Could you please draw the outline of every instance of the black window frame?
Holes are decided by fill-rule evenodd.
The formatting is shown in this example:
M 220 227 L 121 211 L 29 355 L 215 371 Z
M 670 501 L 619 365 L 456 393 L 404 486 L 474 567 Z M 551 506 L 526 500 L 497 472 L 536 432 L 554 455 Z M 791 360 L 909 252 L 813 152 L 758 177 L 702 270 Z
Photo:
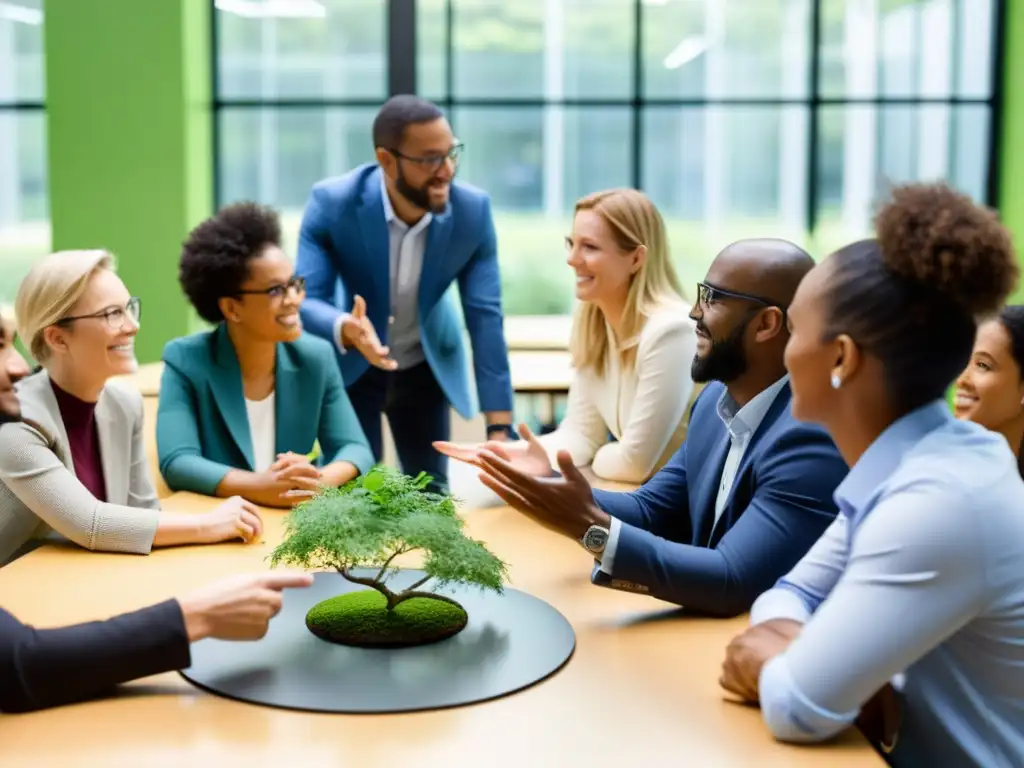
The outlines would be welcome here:
M 979 202 L 998 209 L 1003 111 L 1006 0 L 993 0 L 993 46 L 990 61 L 990 94 L 985 97 L 826 97 L 821 95 L 822 6 L 825 0 L 812 0 L 808 96 L 801 98 L 648 98 L 643 95 L 644 74 L 643 47 L 644 1 L 633 0 L 633 79 L 631 96 L 617 99 L 573 99 L 461 98 L 453 96 L 455 58 L 453 52 L 454 0 L 445 0 L 445 98 L 433 100 L 450 115 L 454 127 L 454 110 L 459 107 L 527 108 L 564 107 L 619 107 L 631 109 L 631 131 L 630 186 L 643 190 L 643 116 L 645 107 L 757 106 L 762 107 L 807 106 L 809 115 L 804 207 L 806 231 L 812 237 L 816 231 L 819 217 L 819 124 L 822 107 L 858 105 L 871 106 L 986 106 L 989 114 L 985 199 Z M 219 123 L 222 110 L 243 108 L 268 109 L 295 109 L 380 106 L 385 99 L 347 98 L 297 99 L 224 98 L 219 89 L 218 12 L 211 0 L 211 67 L 213 106 L 214 201 L 218 206 L 228 201 L 221 201 Z M 403 93 L 417 93 L 417 0 L 387 0 L 386 56 L 388 96 Z M 953 83 L 957 82 L 958 54 L 957 27 L 953 24 Z M 964 0 L 953 0 L 953 19 L 957 19 Z M 951 152 L 956 146 L 955 134 L 949 143 Z

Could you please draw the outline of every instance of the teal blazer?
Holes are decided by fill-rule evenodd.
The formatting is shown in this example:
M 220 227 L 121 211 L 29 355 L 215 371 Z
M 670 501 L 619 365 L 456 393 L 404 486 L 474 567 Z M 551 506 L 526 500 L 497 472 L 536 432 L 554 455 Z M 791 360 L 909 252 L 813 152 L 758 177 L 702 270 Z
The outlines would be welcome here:
M 170 341 L 164 349 L 156 434 L 160 470 L 169 488 L 211 495 L 230 469 L 254 470 L 253 450 L 238 359 L 223 323 L 215 329 Z M 331 344 L 304 332 L 296 341 L 277 344 L 275 383 L 276 452 L 310 453 L 318 440 L 322 464 L 346 460 L 364 474 L 375 464 L 371 449 L 344 388 Z

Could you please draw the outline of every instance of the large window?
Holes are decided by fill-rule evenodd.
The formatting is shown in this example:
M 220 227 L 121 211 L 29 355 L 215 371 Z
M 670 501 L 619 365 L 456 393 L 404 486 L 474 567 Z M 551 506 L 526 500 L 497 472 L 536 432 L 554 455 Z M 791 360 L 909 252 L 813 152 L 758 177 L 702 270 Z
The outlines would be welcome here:
M 919 179 L 945 178 L 978 199 L 995 204 L 993 140 L 1000 0 L 371 0 L 216 0 L 216 86 L 219 203 L 250 197 L 276 206 L 285 214 L 292 253 L 302 209 L 312 183 L 373 159 L 369 125 L 380 102 L 407 83 L 443 107 L 465 148 L 459 176 L 488 191 L 494 200 L 506 309 L 509 314 L 562 314 L 572 307 L 572 282 L 564 265 L 563 241 L 576 198 L 602 188 L 633 185 L 649 193 L 669 225 L 673 254 L 688 291 L 723 245 L 748 236 L 784 236 L 805 245 L 817 256 L 870 232 L 873 205 L 890 184 Z M 401 28 L 415 17 L 415 36 Z
M 33 262 L 48 252 L 50 245 L 46 156 L 42 22 L 42 0 L 0 0 L 0 270 L 4 276 L 0 280 L 0 306 L 12 303 L 18 284 Z

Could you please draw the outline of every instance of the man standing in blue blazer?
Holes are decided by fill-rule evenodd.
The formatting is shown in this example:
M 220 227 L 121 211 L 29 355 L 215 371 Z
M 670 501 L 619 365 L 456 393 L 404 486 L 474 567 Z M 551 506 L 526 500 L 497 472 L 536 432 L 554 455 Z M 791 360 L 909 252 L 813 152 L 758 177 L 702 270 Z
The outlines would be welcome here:
M 525 429 L 526 441 L 506 447 L 495 443 L 470 459 L 484 470 L 483 481 L 509 504 L 551 529 L 578 540 L 596 559 L 591 581 L 602 586 L 643 593 L 713 615 L 734 616 L 749 609 L 754 599 L 794 566 L 831 523 L 837 512 L 832 493 L 849 469 L 824 430 L 794 420 L 790 413 L 791 395 L 783 359 L 787 339 L 786 308 L 803 276 L 814 266 L 811 258 L 794 244 L 776 240 L 748 240 L 733 244 L 718 255 L 698 289 L 698 299 L 690 315 L 696 322 L 698 343 L 690 374 L 696 382 L 709 382 L 692 409 L 686 441 L 667 465 L 639 489 L 628 494 L 593 490 L 565 452 L 557 456 L 562 473 L 551 476 L 544 450 Z
M 374 119 L 373 136 L 377 162 L 315 184 L 301 226 L 296 272 L 305 279 L 308 291 L 300 312 L 306 329 L 333 342 L 348 394 L 378 462 L 382 453 L 382 413 L 387 416 L 403 471 L 414 475 L 422 470 L 433 476 L 436 490 L 447 487 L 447 459 L 432 449 L 433 441 L 449 439 L 451 406 L 467 419 L 476 413 L 461 320 L 448 290 L 457 280 L 466 327 L 471 341 L 479 408 L 485 412 L 488 440 L 512 438 L 512 391 L 503 321 L 496 239 L 489 198 L 483 191 L 453 180 L 462 145 L 455 140 L 447 120 L 436 106 L 410 94 L 389 98 Z

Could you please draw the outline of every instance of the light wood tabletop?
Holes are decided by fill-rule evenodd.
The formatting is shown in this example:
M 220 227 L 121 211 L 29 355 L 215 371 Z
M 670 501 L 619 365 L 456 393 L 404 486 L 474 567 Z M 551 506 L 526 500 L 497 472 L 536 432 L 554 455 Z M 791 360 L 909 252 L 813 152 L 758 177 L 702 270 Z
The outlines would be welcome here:
M 502 699 L 443 711 L 390 715 L 325 715 L 259 707 L 227 700 L 195 689 L 174 672 L 126 685 L 116 697 L 32 714 L 0 716 L 0 764 L 7 768 L 50 766 L 157 767 L 182 765 L 267 767 L 295 766 L 381 768 L 388 766 L 576 766 L 666 764 L 697 766 L 879 766 L 884 764 L 855 731 L 823 747 L 794 747 L 773 742 L 755 709 L 728 702 L 717 684 L 724 647 L 746 621 L 688 618 L 652 598 L 598 588 L 589 583 L 590 559 L 577 544 L 546 532 L 507 507 L 466 512 L 467 531 L 511 564 L 511 586 L 545 599 L 564 614 L 577 632 L 577 651 L 564 668 L 546 681 Z M 151 604 L 227 574 L 270 567 L 265 559 L 282 534 L 285 511 L 265 511 L 262 542 L 158 550 L 148 556 L 102 554 L 50 543 L 0 570 L 0 602 L 21 619 L 39 626 L 52 626 L 105 617 Z M 212 499 L 177 493 L 164 501 L 165 509 L 199 511 L 210 507 Z

